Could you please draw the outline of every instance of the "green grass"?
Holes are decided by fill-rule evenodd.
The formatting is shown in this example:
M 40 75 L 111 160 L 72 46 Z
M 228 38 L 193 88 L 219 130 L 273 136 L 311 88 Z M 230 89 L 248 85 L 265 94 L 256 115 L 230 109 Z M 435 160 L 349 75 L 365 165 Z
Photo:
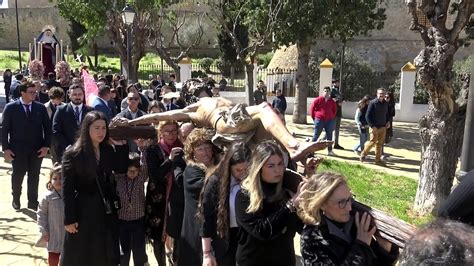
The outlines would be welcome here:
M 10 51 L 0 50 L 0 71 L 4 72 L 3 71 L 8 68 L 14 71 L 18 69 L 19 69 L 19 62 L 18 51 Z M 28 63 L 29 53 L 27 52 L 22 52 L 22 64 L 26 64 Z
M 386 173 L 367 168 L 361 165 L 352 164 L 344 162 L 332 160 L 324 160 L 318 171 L 328 171 L 340 173 L 347 177 L 349 185 L 355 195 L 357 200 L 365 204 L 388 213 L 411 224 L 418 225 L 424 224 L 430 220 L 431 216 L 414 216 L 411 211 L 416 192 L 417 185 L 416 181 L 408 177 L 391 175 Z

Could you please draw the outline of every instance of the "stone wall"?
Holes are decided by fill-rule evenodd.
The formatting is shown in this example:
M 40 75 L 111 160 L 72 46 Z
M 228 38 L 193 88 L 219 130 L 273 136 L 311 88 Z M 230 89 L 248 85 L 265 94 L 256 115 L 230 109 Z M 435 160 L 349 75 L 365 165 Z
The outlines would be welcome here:
M 350 49 L 357 55 L 369 62 L 377 71 L 397 71 L 408 61 L 413 62 L 413 60 L 418 54 L 423 47 L 423 43 L 418 32 L 409 30 L 410 20 L 407 7 L 404 0 L 382 0 L 379 7 L 385 8 L 386 19 L 382 30 L 371 31 L 370 36 L 363 36 L 355 38 L 347 43 L 346 47 Z M 341 50 L 342 44 L 338 41 L 327 39 L 317 39 L 312 49 L 314 55 L 322 57 L 335 49 Z M 456 54 L 455 59 L 461 60 L 474 53 L 474 48 L 472 45 L 466 48 L 460 48 Z

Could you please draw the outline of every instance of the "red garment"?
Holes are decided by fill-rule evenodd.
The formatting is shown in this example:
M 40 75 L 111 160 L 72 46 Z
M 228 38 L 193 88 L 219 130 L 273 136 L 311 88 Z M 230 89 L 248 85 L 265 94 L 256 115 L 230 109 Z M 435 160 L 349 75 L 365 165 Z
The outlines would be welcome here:
M 316 118 L 320 120 L 324 120 L 325 121 L 330 120 L 335 118 L 337 109 L 336 102 L 331 98 L 330 97 L 327 101 L 324 97 L 324 96 L 320 96 L 316 98 L 315 98 L 311 104 L 310 105 L 309 112 L 313 120 Z
M 48 265 L 51 266 L 58 266 L 60 257 L 60 253 L 56 253 L 50 252 L 48 254 Z

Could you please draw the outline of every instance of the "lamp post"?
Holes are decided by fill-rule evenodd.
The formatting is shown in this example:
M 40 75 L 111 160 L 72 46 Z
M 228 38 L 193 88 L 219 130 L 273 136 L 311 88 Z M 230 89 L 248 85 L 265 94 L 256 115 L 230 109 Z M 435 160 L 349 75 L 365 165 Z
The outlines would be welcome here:
M 18 11 L 18 7 L 17 0 L 15 0 L 15 5 L 16 19 L 17 37 L 18 46 L 19 62 L 19 67 L 20 73 L 22 69 L 22 65 L 21 48 L 20 37 L 19 24 Z
M 124 8 L 121 13 L 123 22 L 126 25 L 127 29 L 127 37 L 126 35 L 127 43 L 127 73 L 128 83 L 130 83 L 134 81 L 134 77 L 132 77 L 131 72 L 131 32 L 133 23 L 135 16 L 135 12 L 132 7 L 128 4 L 124 7 Z

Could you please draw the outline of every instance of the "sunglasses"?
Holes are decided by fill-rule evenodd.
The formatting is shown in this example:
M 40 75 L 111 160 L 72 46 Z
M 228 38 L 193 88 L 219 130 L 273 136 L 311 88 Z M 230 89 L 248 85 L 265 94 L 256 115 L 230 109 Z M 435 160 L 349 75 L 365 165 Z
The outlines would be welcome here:
M 140 99 L 137 97 L 128 97 L 128 100 L 132 100 L 137 101 Z

